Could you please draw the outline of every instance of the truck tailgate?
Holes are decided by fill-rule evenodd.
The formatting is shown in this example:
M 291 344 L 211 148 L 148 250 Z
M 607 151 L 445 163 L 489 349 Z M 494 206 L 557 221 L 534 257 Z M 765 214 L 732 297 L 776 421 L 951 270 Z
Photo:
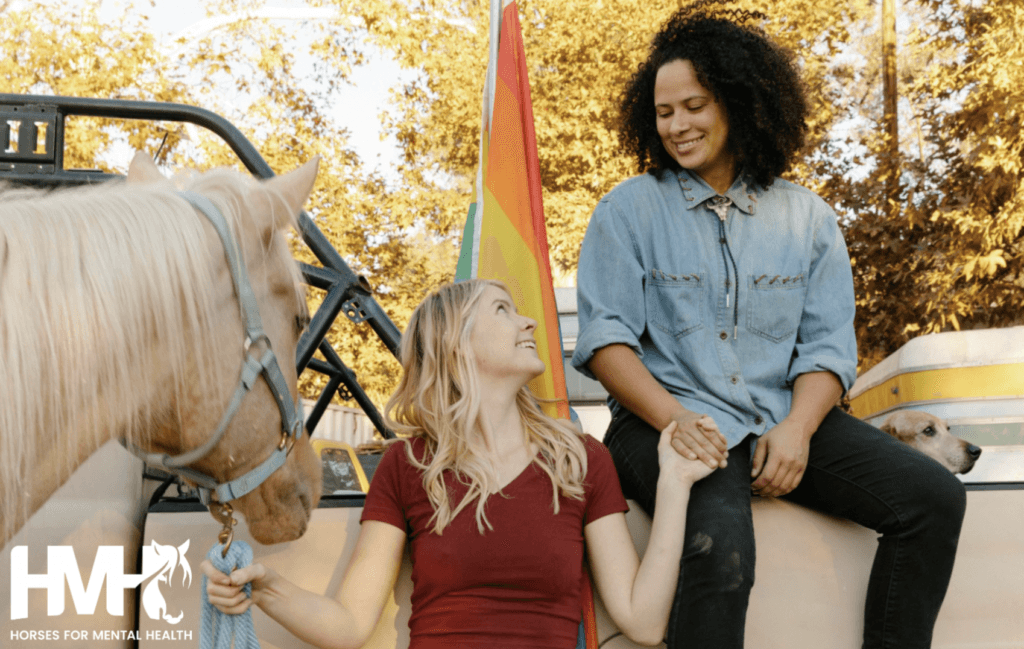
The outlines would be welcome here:
M 783 501 L 754 498 L 753 511 L 758 553 L 757 573 L 747 621 L 747 647 L 761 649 L 857 649 L 860 645 L 864 597 L 877 534 L 850 522 L 826 516 Z M 1024 485 L 969 486 L 967 514 L 951 586 L 937 624 L 933 648 L 1007 649 L 1024 645 Z M 273 546 L 254 546 L 257 558 L 306 589 L 325 594 L 337 593 L 358 535 L 362 498 L 329 499 L 314 513 L 309 531 L 299 541 Z M 159 644 L 146 640 L 146 633 L 178 628 L 140 614 L 140 644 L 145 647 L 194 647 L 198 639 L 200 594 L 199 564 L 216 537 L 218 527 L 207 512 L 149 512 L 144 541 L 177 546 L 191 539 L 188 556 L 195 574 L 191 587 L 164 587 L 169 612 L 183 611 L 182 628 L 193 629 L 192 639 L 175 643 L 158 632 Z M 411 569 L 406 558 L 394 593 L 367 647 L 389 649 L 407 647 Z M 258 610 L 254 617 L 258 635 L 264 649 L 307 647 Z M 624 649 L 636 646 L 620 635 L 598 602 L 598 636 L 605 649 Z M 632 502 L 628 520 L 638 549 L 644 549 L 650 529 L 649 519 Z M 236 536 L 252 543 L 243 527 Z

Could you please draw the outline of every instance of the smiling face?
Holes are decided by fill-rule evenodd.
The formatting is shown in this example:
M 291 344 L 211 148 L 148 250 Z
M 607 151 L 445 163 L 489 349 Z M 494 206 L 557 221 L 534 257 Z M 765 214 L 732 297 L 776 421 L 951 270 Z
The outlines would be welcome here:
M 535 320 L 517 313 L 515 306 L 509 294 L 496 286 L 487 286 L 481 295 L 477 304 L 470 336 L 470 344 L 481 380 L 488 382 L 501 381 L 518 383 L 517 389 L 545 371 L 546 367 L 543 361 L 538 357 L 534 335 L 537 324 Z
M 665 64 L 658 70 L 655 82 L 654 99 L 658 134 L 668 154 L 683 168 L 695 172 L 716 191 L 723 195 L 729 189 L 737 174 L 736 156 L 730 151 L 727 144 L 729 128 L 727 114 L 712 93 L 702 86 L 690 61 L 676 59 Z

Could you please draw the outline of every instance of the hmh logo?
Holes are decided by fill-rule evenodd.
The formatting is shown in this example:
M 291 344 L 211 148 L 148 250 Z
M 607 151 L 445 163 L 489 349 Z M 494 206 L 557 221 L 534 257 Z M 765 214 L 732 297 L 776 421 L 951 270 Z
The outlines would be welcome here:
M 90 575 L 88 585 L 84 585 L 73 546 L 48 546 L 48 572 L 44 574 L 28 574 L 28 546 L 15 546 L 11 553 L 11 620 L 28 618 L 28 590 L 33 589 L 47 589 L 47 616 L 63 615 L 65 607 L 65 582 L 69 588 L 76 612 L 82 615 L 94 615 L 104 581 L 106 581 L 106 608 L 110 615 L 124 615 L 124 590 L 136 588 L 149 578 L 154 577 L 145 587 L 141 598 L 143 609 L 150 618 L 176 624 L 182 620 L 183 612 L 174 617 L 167 613 L 167 604 L 160 590 L 161 583 L 170 585 L 170 580 L 179 564 L 183 571 L 181 584 L 191 586 L 192 577 L 191 568 L 186 558 L 189 540 L 177 547 L 153 543 L 143 547 L 142 574 L 124 574 L 124 548 L 120 546 L 99 546 Z

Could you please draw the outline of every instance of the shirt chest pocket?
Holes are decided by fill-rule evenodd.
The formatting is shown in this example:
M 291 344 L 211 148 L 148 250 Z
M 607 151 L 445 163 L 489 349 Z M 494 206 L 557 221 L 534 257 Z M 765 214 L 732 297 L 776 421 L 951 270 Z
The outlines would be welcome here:
M 702 308 L 707 281 L 703 274 L 696 273 L 674 274 L 655 269 L 648 272 L 644 290 L 647 325 L 678 338 L 689 334 L 703 327 Z
M 801 320 L 806 290 L 806 277 L 802 274 L 793 276 L 760 274 L 748 276 L 749 299 L 747 325 L 749 331 L 773 342 L 778 343 L 792 336 L 798 328 Z

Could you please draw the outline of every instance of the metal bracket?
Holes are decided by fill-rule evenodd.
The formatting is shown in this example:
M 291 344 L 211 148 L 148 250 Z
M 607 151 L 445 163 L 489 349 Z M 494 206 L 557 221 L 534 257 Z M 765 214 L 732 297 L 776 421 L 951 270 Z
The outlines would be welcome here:
M 358 324 L 366 321 L 369 317 L 368 313 L 362 308 L 359 298 L 352 298 L 342 303 L 342 308 L 345 314 L 353 323 Z
M 25 105 L 27 106 L 0 105 L 0 163 L 6 169 L 42 173 L 53 173 L 56 156 L 56 146 L 58 114 L 56 108 L 51 106 Z M 44 133 L 40 142 L 40 131 Z

